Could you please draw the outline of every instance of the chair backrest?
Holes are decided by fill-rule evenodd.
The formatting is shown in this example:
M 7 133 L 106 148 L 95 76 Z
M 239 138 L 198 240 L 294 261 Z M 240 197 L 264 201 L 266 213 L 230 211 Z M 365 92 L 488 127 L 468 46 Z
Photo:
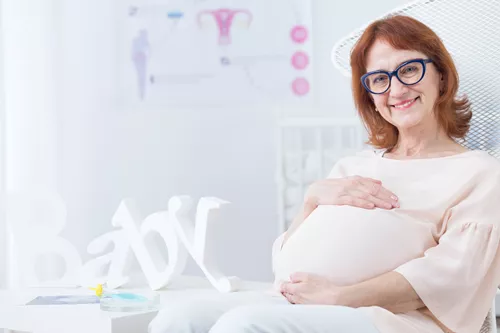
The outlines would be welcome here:
M 471 149 L 480 149 L 486 151 L 496 158 L 500 158 L 500 76 L 496 70 L 500 61 L 500 25 L 498 21 L 500 14 L 500 0 L 418 0 L 394 10 L 381 17 L 397 15 L 405 15 L 413 17 L 427 25 L 438 34 L 454 59 L 459 73 L 460 81 L 459 93 L 466 93 L 472 103 L 473 113 L 470 130 L 465 140 L 462 144 Z M 332 50 L 332 60 L 335 66 L 342 73 L 347 76 L 351 76 L 350 59 L 350 54 L 353 47 L 369 23 L 336 42 Z M 495 302 L 492 307 L 479 333 L 497 333 L 496 321 Z
M 459 93 L 466 93 L 472 103 L 473 113 L 470 131 L 463 144 L 469 148 L 485 150 L 495 157 L 500 158 L 500 76 L 496 70 L 500 61 L 500 25 L 498 21 L 500 14 L 500 2 L 495 0 L 420 0 L 408 4 L 403 7 L 398 8 L 383 16 L 404 15 L 413 17 L 432 28 L 440 37 L 454 58 L 460 77 L 460 86 Z M 350 54 L 352 48 L 368 24 L 367 24 L 337 42 L 332 51 L 332 60 L 335 66 L 346 76 L 350 76 Z
M 485 320 L 481 328 L 479 333 L 497 333 L 496 317 L 495 312 L 495 302 L 494 302 L 492 307 Z

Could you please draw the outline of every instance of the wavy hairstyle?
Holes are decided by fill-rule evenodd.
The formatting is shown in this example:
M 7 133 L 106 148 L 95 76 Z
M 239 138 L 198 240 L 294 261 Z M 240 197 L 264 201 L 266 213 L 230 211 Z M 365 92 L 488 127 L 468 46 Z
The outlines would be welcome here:
M 444 85 L 436 102 L 434 108 L 438 122 L 450 138 L 457 139 L 463 139 L 469 130 L 472 115 L 470 103 L 467 96 L 456 97 L 459 85 L 459 77 L 453 59 L 436 33 L 423 23 L 411 17 L 399 15 L 394 15 L 374 22 L 367 27 L 353 48 L 351 54 L 350 63 L 352 70 L 352 86 L 354 102 L 357 110 L 368 131 L 368 143 L 377 148 L 391 148 L 396 145 L 398 138 L 398 131 L 396 127 L 388 122 L 376 111 L 372 97 L 364 88 L 361 82 L 361 76 L 366 73 L 366 61 L 368 52 L 376 40 L 383 40 L 396 49 L 405 50 L 414 50 L 423 53 L 431 59 L 443 78 Z

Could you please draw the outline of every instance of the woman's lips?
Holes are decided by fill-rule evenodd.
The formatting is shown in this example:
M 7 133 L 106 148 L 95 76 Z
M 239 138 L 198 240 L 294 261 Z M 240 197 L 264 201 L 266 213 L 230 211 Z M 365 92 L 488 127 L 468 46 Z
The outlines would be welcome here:
M 391 105 L 391 107 L 396 108 L 394 109 L 402 110 L 410 108 L 416 101 L 419 97 L 416 98 L 404 101 L 395 105 Z

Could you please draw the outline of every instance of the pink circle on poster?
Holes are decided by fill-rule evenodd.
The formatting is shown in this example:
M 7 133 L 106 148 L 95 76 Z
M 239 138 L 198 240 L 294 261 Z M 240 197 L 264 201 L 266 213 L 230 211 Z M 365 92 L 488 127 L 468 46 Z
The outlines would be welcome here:
M 309 63 L 309 59 L 308 55 L 305 52 L 299 51 L 292 55 L 292 60 L 291 58 L 292 66 L 296 69 L 301 70 L 307 67 Z
M 291 38 L 294 42 L 299 43 L 303 43 L 307 40 L 308 36 L 308 31 L 306 27 L 299 25 L 295 26 L 294 26 L 291 31 Z
M 301 96 L 305 95 L 309 92 L 310 88 L 309 82 L 304 78 L 296 78 L 292 83 L 292 89 L 295 95 L 297 95 Z

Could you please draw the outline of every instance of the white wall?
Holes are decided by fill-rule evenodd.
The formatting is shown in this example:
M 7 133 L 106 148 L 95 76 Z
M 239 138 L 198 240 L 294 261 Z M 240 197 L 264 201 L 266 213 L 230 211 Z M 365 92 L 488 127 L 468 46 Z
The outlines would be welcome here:
M 111 217 L 121 199 L 128 196 L 135 197 L 145 214 L 164 209 L 170 196 L 177 194 L 190 194 L 194 196 L 217 196 L 233 202 L 220 234 L 219 243 L 235 250 L 221 252 L 222 268 L 229 274 L 235 274 L 247 279 L 271 280 L 270 248 L 277 231 L 277 216 L 275 182 L 274 110 L 269 106 L 254 108 L 242 107 L 165 109 L 145 113 L 120 110 L 114 107 L 114 40 L 116 32 L 110 18 L 113 14 L 113 1 L 88 0 L 84 1 L 58 1 L 53 13 L 60 18 L 53 33 L 58 45 L 54 52 L 52 66 L 56 67 L 56 84 L 40 69 L 34 70 L 35 82 L 40 85 L 44 83 L 58 92 L 55 108 L 45 109 L 42 103 L 40 110 L 50 115 L 52 110 L 57 109 L 57 115 L 49 118 L 57 123 L 56 159 L 57 188 L 68 205 L 68 224 L 64 235 L 76 244 L 83 254 L 87 243 L 94 237 L 111 229 Z M 354 0 L 349 2 L 325 1 L 314 1 L 313 16 L 314 58 L 315 68 L 313 86 L 316 91 L 316 99 L 311 110 L 295 110 L 290 106 L 290 113 L 354 114 L 350 94 L 349 81 L 336 72 L 330 61 L 330 50 L 335 41 L 365 22 L 404 2 L 403 0 L 387 0 L 375 2 Z M 193 265 L 187 271 L 197 273 Z M 29 38 L 19 31 L 21 38 Z M 34 59 L 37 54 L 26 54 Z M 43 56 L 49 51 L 40 50 Z M 20 92 L 23 87 L 15 86 Z
M 5 140 L 0 140 L 0 244 L 6 244 L 7 239 L 6 234 L 7 226 L 6 228 L 5 209 L 5 157 Z M 0 138 L 5 138 L 5 125 L 4 82 L 4 78 L 0 76 Z M 6 268 L 7 262 L 7 252 L 4 248 L 0 250 L 0 289 L 6 285 L 7 277 L 7 272 Z M 3 44 L 4 34 L 2 20 L 0 22 L 0 67 L 3 62 L 4 55 L 3 48 L 4 42 Z M 3 11 L 2 9 L 3 5 L 0 0 L 0 17 L 2 17 Z
M 57 62 L 56 55 L 56 42 L 53 36 L 55 31 L 53 11 L 53 1 L 35 2 L 28 0 L 7 0 L 2 3 L 3 52 L 2 72 L 4 83 L 4 103 L 5 109 L 4 120 L 5 132 L 1 134 L 5 152 L 5 171 L 5 187 L 10 191 L 26 190 L 34 187 L 55 190 L 58 176 L 56 133 L 56 108 L 54 67 Z M 2 244 L 6 244 L 7 240 L 3 239 Z M 3 254 L 8 252 L 2 249 Z

